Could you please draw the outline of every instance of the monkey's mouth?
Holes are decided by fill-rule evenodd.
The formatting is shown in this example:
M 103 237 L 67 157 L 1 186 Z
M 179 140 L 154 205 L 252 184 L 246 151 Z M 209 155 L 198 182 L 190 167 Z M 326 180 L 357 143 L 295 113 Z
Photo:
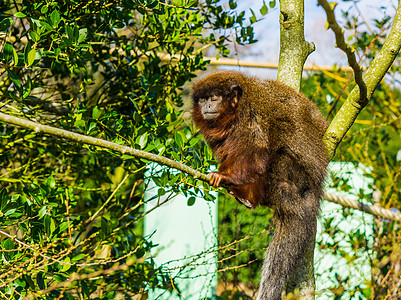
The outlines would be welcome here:
M 207 112 L 205 113 L 204 114 L 204 119 L 207 120 L 213 120 L 217 118 L 218 114 L 219 113 Z

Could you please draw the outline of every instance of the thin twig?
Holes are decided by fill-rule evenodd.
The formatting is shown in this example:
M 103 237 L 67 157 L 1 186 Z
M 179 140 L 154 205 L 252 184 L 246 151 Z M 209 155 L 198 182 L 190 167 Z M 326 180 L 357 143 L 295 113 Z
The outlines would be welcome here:
M 347 56 L 348 62 L 354 72 L 355 80 L 359 88 L 360 92 L 360 103 L 365 104 L 366 106 L 367 98 L 367 88 L 365 83 L 362 77 L 362 68 L 358 63 L 356 59 L 355 50 L 345 42 L 344 34 L 344 30 L 337 22 L 334 13 L 336 3 L 329 3 L 325 0 L 318 0 L 318 4 L 323 7 L 326 13 L 329 27 L 333 30 L 336 40 L 336 46 L 344 52 Z

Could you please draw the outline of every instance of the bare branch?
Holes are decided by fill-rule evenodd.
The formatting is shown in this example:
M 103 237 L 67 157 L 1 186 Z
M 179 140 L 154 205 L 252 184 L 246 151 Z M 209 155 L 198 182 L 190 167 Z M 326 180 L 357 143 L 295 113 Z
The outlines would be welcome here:
M 393 63 L 399 52 L 401 47 L 401 2 L 399 2 L 392 26 L 380 52 L 375 57 L 370 66 L 364 74 L 363 79 L 366 85 L 367 91 L 366 99 L 368 100 Z M 350 94 L 330 124 L 325 134 L 324 139 L 328 155 L 330 158 L 334 156 L 336 148 L 354 122 L 360 112 L 363 108 L 365 103 L 361 101 L 360 91 L 359 87 L 355 87 Z
M 280 3 L 280 51 L 278 69 L 277 80 L 286 84 L 299 91 L 302 77 L 302 72 L 306 59 L 315 49 L 315 45 L 306 41 L 304 35 L 304 0 L 282 0 Z
M 367 102 L 367 88 L 362 76 L 362 70 L 361 66 L 357 62 L 355 54 L 355 50 L 345 42 L 344 33 L 344 28 L 340 27 L 335 18 L 334 11 L 336 3 L 329 3 L 325 0 L 318 0 L 318 4 L 323 7 L 326 13 L 329 27 L 333 30 L 336 40 L 336 46 L 343 51 L 344 51 L 347 56 L 348 62 L 354 72 L 355 80 L 360 90 L 360 94 L 358 102 L 362 107 L 366 106 Z

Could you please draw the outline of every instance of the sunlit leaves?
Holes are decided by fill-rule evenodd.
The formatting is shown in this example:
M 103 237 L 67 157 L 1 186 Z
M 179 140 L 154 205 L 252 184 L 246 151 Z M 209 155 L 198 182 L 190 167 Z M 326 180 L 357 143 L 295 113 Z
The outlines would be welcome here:
M 22 18 L 26 17 L 26 15 L 22 12 L 18 12 L 14 14 L 15 17 Z
M 214 47 L 223 55 L 228 55 L 232 36 L 236 35 L 240 43 L 254 42 L 250 16 L 242 12 L 235 13 L 220 5 L 193 0 L 182 0 L 165 3 L 154 0 L 125 0 L 120 3 L 106 2 L 102 5 L 92 2 L 69 5 L 59 2 L 34 0 L 25 6 L 19 6 L 20 12 L 0 22 L 0 31 L 7 34 L 0 56 L 5 69 L 4 76 L 6 85 L 2 86 L 4 104 L 2 110 L 31 120 L 169 157 L 205 172 L 214 161 L 211 150 L 193 127 L 188 114 L 187 83 L 194 79 L 196 71 L 204 70 L 208 62 L 203 59 L 202 47 Z M 6 188 L 0 203 L 0 220 L 2 225 L 15 227 L 21 240 L 33 249 L 3 239 L 5 248 L 9 248 L 10 261 L 16 266 L 35 256 L 35 273 L 28 270 L 26 276 L 13 278 L 13 268 L 5 280 L 14 279 L 12 288 L 26 296 L 55 284 L 69 279 L 72 274 L 83 275 L 132 262 L 130 266 L 114 272 L 73 283 L 66 294 L 84 298 L 94 297 L 98 286 L 102 286 L 105 295 L 115 289 L 124 290 L 134 294 L 158 285 L 158 276 L 164 275 L 162 270 L 156 270 L 151 262 L 135 259 L 144 257 L 153 246 L 141 238 L 142 200 L 145 189 L 144 176 L 148 161 L 102 149 L 8 126 L 2 126 L 1 152 L 2 180 Z M 188 196 L 188 205 L 194 205 L 195 191 L 205 199 L 212 201 L 208 185 L 179 172 L 170 171 L 160 176 L 154 175 L 158 197 L 165 197 L 170 191 Z M 56 299 L 60 295 L 56 289 L 45 296 Z M 129 179 L 120 189 L 115 190 L 127 173 Z M 11 291 L 7 285 L 1 292 L 8 295 Z M 237 9 L 237 1 L 230 1 L 229 6 Z M 175 59 L 165 60 L 164 54 Z M 210 30 L 205 34 L 204 28 L 215 28 Z
M 24 53 L 25 63 L 26 67 L 27 67 L 31 66 L 34 62 L 36 57 L 36 50 L 31 48 L 30 44 L 28 43 L 25 47 Z

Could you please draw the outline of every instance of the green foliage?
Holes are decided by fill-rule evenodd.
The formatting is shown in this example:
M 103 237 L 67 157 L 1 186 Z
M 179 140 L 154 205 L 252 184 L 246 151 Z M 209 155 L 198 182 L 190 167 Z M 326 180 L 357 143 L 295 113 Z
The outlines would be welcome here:
M 384 82 L 379 85 L 369 103 L 361 113 L 340 145 L 337 150 L 335 160 L 340 161 L 352 162 L 356 165 L 360 164 L 367 167 L 371 167 L 372 171 L 364 176 L 373 177 L 374 183 L 371 187 L 382 192 L 380 205 L 384 207 L 400 207 L 400 190 L 401 186 L 398 178 L 401 170 L 398 155 L 401 148 L 400 134 L 401 130 L 400 116 L 400 91 L 393 88 Z M 400 234 L 393 223 L 381 219 L 374 223 L 376 236 L 374 244 L 367 246 L 366 237 L 359 235 L 357 231 L 346 238 L 355 242 L 353 250 L 356 254 L 352 257 L 337 244 L 324 244 L 325 252 L 329 249 L 347 260 L 352 265 L 358 251 L 373 251 L 380 259 L 371 261 L 371 267 L 375 274 L 371 282 L 363 282 L 352 292 L 345 288 L 352 278 L 345 278 L 338 277 L 338 281 L 333 283 L 332 292 L 339 300 L 346 291 L 356 296 L 352 299 L 359 299 L 356 295 L 364 295 L 364 299 L 368 299 L 374 290 L 378 291 L 380 286 L 385 290 L 399 279 L 399 274 L 393 274 L 389 268 L 391 264 L 384 263 L 385 268 L 378 266 L 386 260 L 388 253 L 394 251 L 394 243 L 398 244 Z M 343 87 L 349 75 L 342 72 L 326 72 L 326 74 L 314 74 L 303 83 L 303 90 L 309 98 L 316 99 L 320 108 L 327 113 L 332 110 L 330 117 L 332 117 L 341 105 L 349 92 L 347 88 L 343 93 Z M 332 177 L 333 185 L 338 191 L 348 192 L 350 188 L 348 181 L 338 177 Z M 326 219 L 326 232 L 332 236 L 345 235 L 330 225 Z M 362 200 L 372 201 L 372 195 L 357 195 Z M 381 285 L 377 285 L 374 281 L 383 279 L 386 274 L 390 274 Z M 354 211 L 344 208 L 343 213 L 345 217 Z M 394 239 L 389 239 L 387 234 L 394 231 Z
M 3 38 L 0 47 L 0 105 L 3 112 L 46 124 L 166 156 L 204 171 L 214 162 L 211 152 L 195 130 L 185 122 L 182 96 L 185 84 L 207 65 L 201 50 L 212 46 L 222 55 L 229 54 L 229 34 L 234 33 L 238 44 L 255 43 L 252 28 L 244 13 L 227 10 L 217 1 L 181 1 L 133 0 L 96 2 L 70 1 L 25 1 L 19 2 L 2 2 L 0 6 L 0 33 Z M 112 299 L 117 296 L 130 298 L 156 287 L 172 290 L 174 281 L 160 269 L 156 268 L 147 253 L 154 245 L 142 237 L 143 195 L 145 188 L 144 173 L 147 161 L 61 140 L 1 123 L 0 172 L 1 191 L 0 206 L 0 268 L 1 272 L 0 296 L 18 300 L 29 295 L 42 299 L 68 299 L 83 298 Z M 206 200 L 213 201 L 208 185 L 204 186 L 194 179 L 179 173 L 165 172 L 150 175 L 159 187 L 158 197 L 163 195 L 167 186 L 177 193 L 188 195 L 188 205 L 194 205 L 193 193 L 188 187 L 201 192 Z
M 372 172 L 365 175 L 373 178 L 374 183 L 372 188 L 382 193 L 380 199 L 373 199 L 373 195 L 356 195 L 361 199 L 369 200 L 374 205 L 376 200 L 383 208 L 400 208 L 401 190 L 401 184 L 399 178 L 400 170 L 401 128 L 401 112 L 400 92 L 398 88 L 398 80 L 400 63 L 397 59 L 390 70 L 390 75 L 376 89 L 368 104 L 361 113 L 337 149 L 335 160 L 340 161 L 352 162 L 356 165 L 360 164 L 371 168 Z M 338 277 L 332 288 L 333 297 L 343 299 L 342 295 L 347 292 L 358 300 L 358 294 L 370 299 L 374 295 L 375 299 L 391 298 L 399 281 L 400 271 L 394 271 L 399 255 L 400 232 L 397 225 L 387 220 L 379 219 L 373 225 L 375 229 L 375 239 L 373 245 L 368 245 L 365 240 L 368 238 L 357 233 L 346 237 L 353 243 L 353 251 L 355 255 L 351 256 L 337 245 L 324 245 L 325 248 L 335 252 L 346 259 L 352 265 L 358 251 L 370 251 L 374 254 L 371 261 L 372 279 L 368 282 L 362 282 L 352 291 L 346 291 L 346 285 L 353 279 Z M 355 85 L 352 80 L 352 74 L 341 72 L 330 72 L 324 71 L 324 73 L 316 73 L 303 82 L 303 91 L 310 99 L 316 99 L 319 106 L 331 119 L 342 105 L 350 91 Z M 357 52 L 363 66 L 368 67 L 371 62 L 382 48 L 391 20 L 385 13 L 382 19 L 374 20 L 374 24 L 369 31 L 364 30 L 365 19 L 354 15 L 351 9 L 343 12 L 343 26 L 354 34 L 348 36 L 348 41 Z M 346 191 L 350 189 L 348 182 L 340 178 L 332 178 L 335 187 L 340 191 Z M 330 220 L 326 220 L 326 232 L 332 236 L 344 234 L 330 225 Z M 351 209 L 343 209 L 344 218 L 351 213 Z
M 221 294 L 221 299 L 255 299 L 261 273 L 261 266 L 265 250 L 269 242 L 273 235 L 273 231 L 269 223 L 272 216 L 272 211 L 265 207 L 259 207 L 254 210 L 247 209 L 244 205 L 240 204 L 230 196 L 219 195 L 219 234 L 220 244 L 222 249 L 219 253 L 219 269 L 224 271 L 219 274 L 219 282 L 224 288 L 225 293 Z

